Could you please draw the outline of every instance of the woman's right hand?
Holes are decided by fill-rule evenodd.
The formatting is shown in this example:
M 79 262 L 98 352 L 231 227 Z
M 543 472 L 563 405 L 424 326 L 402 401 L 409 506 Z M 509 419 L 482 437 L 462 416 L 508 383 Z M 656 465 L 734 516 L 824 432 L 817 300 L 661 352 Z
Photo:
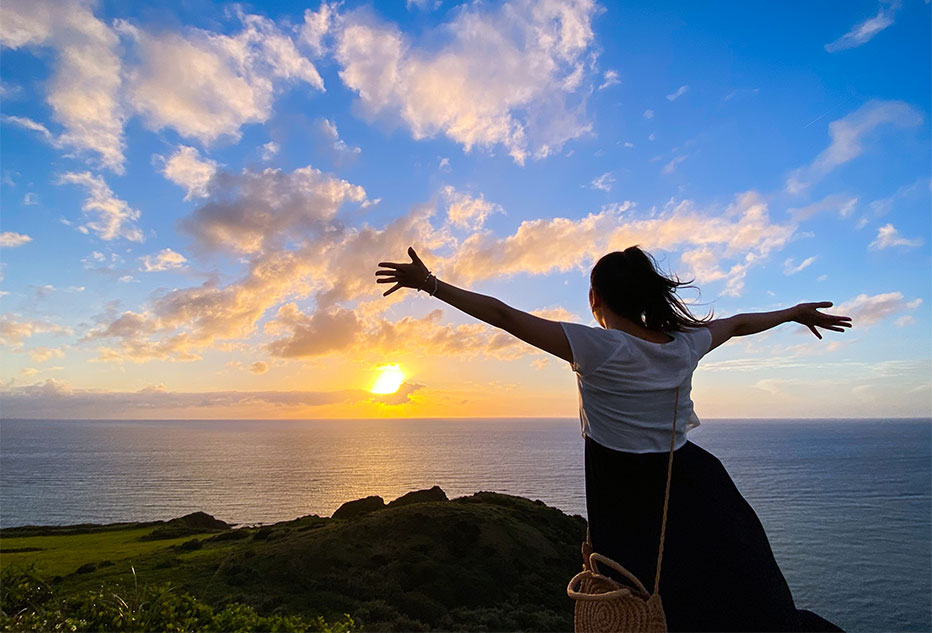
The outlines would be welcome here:
M 832 307 L 833 303 L 827 301 L 823 302 L 800 303 L 793 308 L 793 321 L 806 326 L 817 338 L 822 339 L 822 335 L 816 328 L 818 327 L 837 332 L 843 332 L 845 327 L 849 329 L 852 325 L 850 317 L 822 313 L 818 310 Z

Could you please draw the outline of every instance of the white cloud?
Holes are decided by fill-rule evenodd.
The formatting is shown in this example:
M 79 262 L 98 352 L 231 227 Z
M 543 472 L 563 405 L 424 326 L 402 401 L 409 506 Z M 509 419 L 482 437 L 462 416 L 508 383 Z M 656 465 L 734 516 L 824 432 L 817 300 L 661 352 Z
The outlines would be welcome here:
M 808 267 L 818 259 L 815 255 L 811 257 L 807 258 L 797 265 L 793 258 L 788 258 L 784 263 L 784 274 L 788 276 L 796 274 Z
M 330 31 L 335 13 L 334 5 L 327 2 L 322 2 L 317 12 L 307 9 L 305 10 L 304 23 L 301 27 L 300 32 L 301 41 L 309 47 L 317 57 L 321 56 L 325 53 L 324 39 Z
M 853 26 L 851 30 L 824 47 L 827 52 L 832 53 L 860 46 L 868 42 L 876 35 L 890 26 L 894 23 L 894 14 L 901 4 L 897 1 L 887 3 L 879 8 L 877 15 Z
M 851 316 L 854 327 L 872 325 L 890 316 L 905 312 L 914 310 L 920 306 L 922 302 L 921 297 L 907 302 L 899 291 L 874 295 L 861 294 L 854 298 L 835 307 L 833 313 Z
M 264 144 L 261 148 L 261 159 L 264 161 L 268 161 L 278 154 L 280 150 L 280 146 L 276 143 L 272 141 Z
M 615 182 L 615 179 L 611 172 L 606 172 L 591 181 L 591 187 L 605 192 L 609 192 Z
M 52 110 L 53 117 L 65 130 L 56 138 L 47 130 L 32 127 L 53 144 L 95 154 L 102 165 L 118 173 L 123 173 L 123 127 L 126 116 L 120 99 L 121 77 L 121 62 L 117 52 L 119 41 L 117 36 L 106 24 L 95 17 L 89 3 L 70 0 L 5 0 L 0 7 L 0 42 L 4 47 L 16 49 L 26 46 L 47 46 L 55 50 L 54 73 L 48 85 L 47 101 Z
M 671 94 L 666 95 L 666 99 L 672 102 L 679 98 L 681 96 L 685 94 L 689 90 L 688 85 L 682 85 L 675 91 Z
M 612 70 L 607 70 L 603 76 L 603 82 L 599 85 L 598 90 L 603 90 L 614 85 L 621 84 L 618 71 Z
M 674 172 L 677 166 L 688 158 L 688 155 L 680 155 L 676 156 L 666 164 L 662 170 L 664 174 L 670 174 Z
M 330 120 L 325 118 L 320 120 L 320 129 L 324 136 L 330 148 L 336 153 L 338 157 L 348 157 L 358 155 L 362 150 L 358 147 L 348 145 L 344 140 L 340 139 L 336 124 Z
M 85 232 L 92 230 L 103 240 L 112 240 L 122 237 L 131 241 L 144 242 L 142 233 L 135 223 L 140 218 L 140 212 L 121 199 L 116 198 L 101 176 L 95 176 L 88 172 L 67 172 L 59 177 L 58 184 L 77 184 L 86 188 L 88 195 L 82 207 L 85 214 L 94 213 L 99 217 L 82 226 Z
M 1 120 L 5 123 L 16 125 L 19 127 L 39 133 L 42 139 L 54 146 L 58 146 L 58 139 L 50 132 L 46 126 L 27 117 L 3 115 Z
M 485 200 L 481 193 L 477 198 L 462 192 L 457 192 L 453 186 L 447 186 L 441 191 L 447 204 L 447 218 L 449 223 L 457 227 L 477 230 L 483 226 L 485 220 L 491 213 L 504 212 L 501 206 Z
M 914 248 L 922 245 L 925 242 L 920 238 L 908 239 L 899 234 L 899 233 L 892 224 L 886 224 L 878 229 L 877 235 L 875 239 L 868 247 L 873 250 L 880 250 L 892 247 Z
M 438 166 L 438 170 L 448 172 L 451 170 L 449 157 L 442 157 L 439 162 Z
M 186 190 L 185 200 L 196 198 L 203 198 L 209 195 L 208 187 L 210 182 L 217 170 L 218 164 L 210 159 L 202 160 L 197 149 L 190 146 L 180 145 L 172 156 L 164 162 L 162 173 L 165 177 Z
M 421 10 L 430 11 L 435 10 L 441 6 L 443 0 L 406 0 L 406 7 L 410 10 L 413 6 Z
M 24 318 L 17 314 L 7 313 L 0 316 L 0 344 L 16 348 L 20 348 L 23 340 L 39 334 L 48 333 L 59 335 L 68 335 L 72 334 L 71 328 L 58 325 L 45 320 Z
M 198 29 L 188 29 L 185 33 L 167 32 L 156 34 L 141 30 L 124 21 L 118 21 L 117 28 L 135 44 L 140 64 L 130 72 L 127 98 L 153 129 L 172 128 L 185 137 L 195 138 L 206 144 L 222 136 L 239 139 L 243 124 L 263 122 L 270 118 L 274 97 L 284 83 L 300 81 L 322 91 L 323 82 L 314 65 L 299 53 L 293 40 L 272 21 L 261 16 L 245 14 L 237 10 L 243 29 L 231 35 L 220 34 Z
M 170 248 L 166 248 L 153 255 L 147 255 L 139 258 L 142 263 L 142 270 L 146 272 L 156 272 L 183 268 L 187 260 L 184 256 L 174 251 Z
M 32 241 L 31 237 L 25 234 L 7 231 L 0 233 L 0 247 L 5 248 L 14 248 L 23 245 Z
M 653 119 L 655 115 L 654 111 L 651 109 L 646 109 L 643 114 L 644 119 Z
M 590 22 L 597 8 L 591 0 L 571 0 L 565 3 L 533 3 L 526 0 L 516 0 L 487 9 L 483 4 L 463 4 L 452 21 L 424 36 L 432 44 L 421 48 L 394 26 L 376 22 L 368 13 L 356 11 L 342 16 L 335 54 L 344 84 L 358 93 L 363 105 L 373 114 L 387 113 L 401 118 L 417 140 L 443 134 L 469 151 L 475 146 L 491 149 L 501 144 L 517 164 L 522 164 L 529 155 L 540 158 L 559 150 L 567 141 L 590 132 L 592 125 L 584 120 L 585 94 L 577 94 L 594 37 Z
M 921 112 L 912 106 L 902 101 L 886 101 L 872 100 L 846 116 L 829 124 L 830 145 L 817 156 L 811 164 L 794 170 L 786 180 L 786 190 L 792 194 L 801 193 L 839 166 L 852 160 L 862 154 L 864 137 L 878 127 L 889 124 L 900 128 L 915 127 L 921 124 L 923 118 Z
M 820 213 L 836 211 L 842 218 L 850 217 L 858 202 L 858 197 L 850 197 L 844 194 L 831 194 L 819 201 L 806 206 L 805 207 L 788 209 L 788 212 L 795 222 L 801 222 L 809 219 Z
M 38 195 L 33 192 L 29 192 L 24 195 L 23 204 L 26 206 L 36 206 L 39 202 Z

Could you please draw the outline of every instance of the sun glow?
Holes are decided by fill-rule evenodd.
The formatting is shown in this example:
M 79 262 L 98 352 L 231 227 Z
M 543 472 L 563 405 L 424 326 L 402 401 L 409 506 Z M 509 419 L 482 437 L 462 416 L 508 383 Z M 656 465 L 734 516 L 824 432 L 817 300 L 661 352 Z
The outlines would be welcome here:
M 398 364 L 382 365 L 376 369 L 379 373 L 370 389 L 371 393 L 378 394 L 388 394 L 395 393 L 404 381 L 406 377 Z

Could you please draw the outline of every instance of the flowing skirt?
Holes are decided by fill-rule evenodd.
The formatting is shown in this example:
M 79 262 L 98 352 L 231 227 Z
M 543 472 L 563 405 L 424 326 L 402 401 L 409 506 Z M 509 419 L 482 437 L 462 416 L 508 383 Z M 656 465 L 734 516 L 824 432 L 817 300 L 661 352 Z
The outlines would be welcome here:
M 689 441 L 674 453 L 666 535 L 661 570 L 660 591 L 670 631 L 838 631 L 842 630 L 810 611 L 796 609 L 789 587 L 777 564 L 761 522 L 717 457 Z M 619 562 L 643 582 L 649 592 L 653 590 L 669 453 L 634 454 L 609 449 L 585 437 L 586 498 L 592 549 Z

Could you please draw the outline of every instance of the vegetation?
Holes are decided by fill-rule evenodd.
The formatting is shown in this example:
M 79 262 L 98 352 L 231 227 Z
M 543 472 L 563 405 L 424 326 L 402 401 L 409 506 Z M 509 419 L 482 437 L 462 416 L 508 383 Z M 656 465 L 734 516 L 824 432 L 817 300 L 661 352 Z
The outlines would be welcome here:
M 28 536 L 17 530 L 0 530 L 3 630 L 155 630 L 188 631 L 253 630 L 351 631 L 502 630 L 571 630 L 573 605 L 564 592 L 566 582 L 580 567 L 579 546 L 585 535 L 585 520 L 520 497 L 485 492 L 448 501 L 435 493 L 398 504 L 371 504 L 376 509 L 342 519 L 311 516 L 267 526 L 232 529 L 206 515 L 139 527 L 123 525 L 83 532 L 31 528 Z

